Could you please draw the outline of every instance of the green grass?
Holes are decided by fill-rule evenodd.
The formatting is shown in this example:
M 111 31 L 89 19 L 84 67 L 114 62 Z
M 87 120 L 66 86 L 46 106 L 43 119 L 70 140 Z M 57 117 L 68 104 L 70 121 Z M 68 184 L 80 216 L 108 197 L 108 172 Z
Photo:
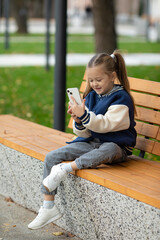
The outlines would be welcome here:
M 126 42 L 119 42 L 119 44 L 118 48 L 124 53 L 160 53 L 160 43 L 141 42 L 133 42 L 135 43 L 131 42 L 130 43 Z
M 40 67 L 21 67 L 19 68 L 1 68 L 0 81 L 0 114 L 12 114 L 16 116 L 36 122 L 46 126 L 53 127 L 53 100 L 54 96 L 53 85 L 54 87 L 53 81 L 54 69 L 48 72 L 44 68 Z M 68 68 L 68 76 L 67 87 L 72 86 L 70 87 L 79 86 L 82 78 L 79 76 L 83 76 L 86 67 L 71 68 Z
M 45 36 L 43 35 L 29 35 L 31 34 L 25 35 L 17 35 L 15 34 L 10 36 L 10 48 L 6 50 L 4 47 L 4 40 L 2 36 L 1 37 L 0 45 L 1 53 L 5 54 L 16 53 L 44 53 L 45 51 Z M 144 41 L 144 38 L 132 37 L 119 37 L 118 40 L 118 49 L 119 49 L 124 53 L 160 53 L 160 42 L 158 43 L 153 43 Z M 78 34 L 80 35 L 69 35 L 67 41 L 67 52 L 70 53 L 94 53 L 95 51 L 95 47 L 94 36 L 92 35 L 82 35 Z M 51 53 L 54 53 L 55 45 L 55 36 L 53 35 L 51 36 L 51 40 L 50 49 Z

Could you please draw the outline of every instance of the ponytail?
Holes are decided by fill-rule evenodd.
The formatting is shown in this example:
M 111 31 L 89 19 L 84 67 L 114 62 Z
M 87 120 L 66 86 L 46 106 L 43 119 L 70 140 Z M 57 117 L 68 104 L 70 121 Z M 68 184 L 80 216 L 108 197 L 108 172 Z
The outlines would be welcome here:
M 117 77 L 120 83 L 128 93 L 130 96 L 132 100 L 134 108 L 134 112 L 136 116 L 136 110 L 134 100 L 130 92 L 130 86 L 128 78 L 127 73 L 126 67 L 124 59 L 118 50 L 115 50 L 112 55 L 116 56 L 115 57 L 114 60 L 116 64 L 116 69 Z

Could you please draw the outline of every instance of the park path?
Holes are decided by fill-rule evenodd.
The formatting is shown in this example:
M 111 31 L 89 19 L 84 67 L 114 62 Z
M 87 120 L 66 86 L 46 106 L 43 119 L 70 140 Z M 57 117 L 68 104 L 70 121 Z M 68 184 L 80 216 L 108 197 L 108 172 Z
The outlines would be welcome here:
M 46 57 L 45 54 L 0 54 L 0 67 L 10 67 L 31 66 L 45 66 L 46 61 Z M 160 65 L 160 53 L 135 53 L 133 54 L 125 54 L 123 55 L 127 66 L 151 65 Z M 67 54 L 67 65 L 70 66 L 87 65 L 88 61 L 92 57 L 94 53 L 90 54 L 82 54 L 71 53 Z M 49 62 L 51 66 L 55 64 L 55 56 L 51 55 L 49 59 Z

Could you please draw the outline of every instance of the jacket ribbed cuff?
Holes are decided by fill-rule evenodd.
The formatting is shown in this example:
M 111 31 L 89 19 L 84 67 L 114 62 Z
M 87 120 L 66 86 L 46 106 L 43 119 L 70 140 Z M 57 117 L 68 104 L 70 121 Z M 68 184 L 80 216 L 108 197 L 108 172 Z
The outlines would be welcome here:
M 88 113 L 85 109 L 85 113 L 80 117 L 78 118 L 81 120 L 82 124 L 87 124 L 90 120 L 90 113 Z
M 75 121 L 75 128 L 79 130 L 84 130 L 86 128 L 81 124 L 83 123 L 76 123 Z

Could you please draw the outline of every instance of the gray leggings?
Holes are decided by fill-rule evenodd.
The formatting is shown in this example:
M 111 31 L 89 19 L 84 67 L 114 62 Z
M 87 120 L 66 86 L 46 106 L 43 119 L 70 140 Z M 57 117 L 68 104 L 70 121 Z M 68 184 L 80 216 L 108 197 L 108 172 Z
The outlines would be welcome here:
M 71 161 L 75 160 L 77 167 L 80 169 L 94 168 L 99 165 L 103 163 L 109 164 L 113 163 L 117 163 L 125 161 L 127 156 L 124 150 L 121 149 L 117 144 L 110 142 L 101 143 L 96 139 L 93 140 L 95 141 L 87 142 L 78 142 L 72 143 L 60 148 L 50 152 L 47 154 L 44 163 L 44 170 L 43 179 L 49 175 L 52 167 L 64 161 Z M 41 193 L 55 195 L 56 191 L 49 193 L 46 190 L 42 184 L 41 190 L 43 192 Z

